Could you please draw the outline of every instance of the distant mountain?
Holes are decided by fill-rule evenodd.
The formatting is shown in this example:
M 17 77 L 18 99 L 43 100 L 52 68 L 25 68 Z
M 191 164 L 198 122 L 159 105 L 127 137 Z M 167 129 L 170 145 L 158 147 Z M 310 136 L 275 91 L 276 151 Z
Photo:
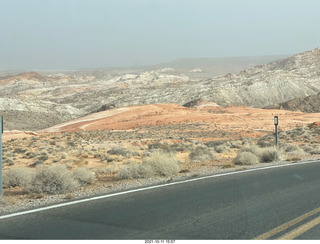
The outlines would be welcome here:
M 200 77 L 203 78 L 209 78 L 226 75 L 229 73 L 234 73 L 251 68 L 258 65 L 266 64 L 273 61 L 284 58 L 288 57 L 290 55 L 271 55 L 269 56 L 264 56 L 232 57 L 210 58 L 188 58 L 178 59 L 170 62 L 158 64 L 159 65 L 150 66 L 151 69 L 159 69 L 169 67 L 175 69 L 177 72 L 187 74 L 189 77 L 194 78 Z M 199 69 L 199 72 L 191 72 L 195 69 Z
M 276 104 L 280 104 L 293 99 L 318 94 L 320 90 L 320 48 L 280 59 L 266 64 L 262 64 L 242 71 L 219 76 L 213 75 L 210 70 L 216 61 L 216 71 L 225 61 L 225 71 L 230 72 L 230 67 L 236 67 L 240 69 L 246 59 L 246 65 L 255 65 L 251 58 L 239 58 L 239 63 L 233 58 L 233 64 L 229 58 L 213 61 L 209 59 L 187 60 L 180 60 L 150 69 L 152 67 L 130 69 L 100 70 L 87 70 L 67 72 L 57 71 L 53 73 L 34 72 L 15 75 L 12 74 L 0 77 L 0 113 L 5 115 L 5 129 L 12 129 L 37 130 L 89 114 L 95 111 L 106 110 L 113 107 L 117 108 L 126 106 L 161 103 L 174 103 L 179 105 L 196 106 L 204 106 L 203 101 L 207 101 L 211 106 L 215 103 L 220 106 L 235 105 L 243 105 L 261 108 Z

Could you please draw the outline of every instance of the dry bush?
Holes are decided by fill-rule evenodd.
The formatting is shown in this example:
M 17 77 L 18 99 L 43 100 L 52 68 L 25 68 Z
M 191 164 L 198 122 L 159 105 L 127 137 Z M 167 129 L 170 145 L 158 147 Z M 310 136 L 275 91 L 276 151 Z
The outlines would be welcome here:
M 242 141 L 238 140 L 239 141 L 231 141 L 230 144 L 231 144 L 230 147 L 233 148 L 237 148 L 237 149 L 241 148 L 242 144 L 243 144 Z
M 311 154 L 314 149 L 315 148 L 310 145 L 308 144 L 304 146 L 303 149 L 306 153 L 310 153 Z
M 149 165 L 147 165 L 137 164 L 133 162 L 126 166 L 122 166 L 119 170 L 119 175 L 118 175 L 120 179 L 126 179 L 145 178 L 149 178 L 153 176 L 154 174 L 152 167 Z
M 170 144 L 164 143 L 156 142 L 148 145 L 148 149 L 159 149 L 164 151 L 168 149 L 169 145 Z
M 246 146 L 240 149 L 239 148 L 239 152 L 250 152 L 259 158 L 263 150 L 263 149 L 256 145 L 249 145 L 251 146 Z
M 142 159 L 142 165 L 145 167 L 151 167 L 155 175 L 164 176 L 171 176 L 176 175 L 179 171 L 179 167 L 178 162 L 172 155 L 161 152 L 156 152 L 151 155 L 151 157 L 146 157 Z
M 26 190 L 32 193 L 50 193 L 48 194 L 62 193 L 66 191 L 71 190 L 79 186 L 78 182 L 74 178 L 72 174 L 65 165 L 54 165 L 56 166 L 44 167 L 39 167 L 36 169 L 36 173 L 30 184 L 26 186 Z
M 313 150 L 310 151 L 310 154 L 320 154 L 320 146 L 319 145 L 315 147 L 314 146 Z
M 260 161 L 263 163 L 267 163 L 280 160 L 283 158 L 283 154 L 284 154 L 282 150 L 274 147 L 268 147 L 270 148 L 266 148 L 262 149 L 262 151 L 260 157 Z
M 189 158 L 191 162 L 205 162 L 217 159 L 217 156 L 210 151 L 207 147 L 202 146 L 198 146 L 190 153 Z
M 0 197 L 0 207 L 3 207 L 8 205 L 8 203 L 1 195 Z
M 294 144 L 281 144 L 281 148 L 286 152 L 290 152 L 295 151 L 301 148 L 298 147 L 300 146 L 298 146 Z
M 107 151 L 108 154 L 115 155 L 120 155 L 124 157 L 128 157 L 132 156 L 132 152 L 128 149 L 123 147 L 115 148 L 117 147 L 113 148 Z
M 5 188 L 10 187 L 21 186 L 25 186 L 30 184 L 33 178 L 34 174 L 33 170 L 30 169 L 25 167 L 18 167 L 20 168 L 15 168 L 9 169 L 4 173 L 3 178 L 3 187 Z
M 239 151 L 236 157 L 233 161 L 233 164 L 238 165 L 254 165 L 259 163 L 259 159 L 256 155 L 251 152 L 247 151 Z
M 80 168 L 75 169 L 73 173 L 73 177 L 78 181 L 80 185 L 92 184 L 95 178 L 93 173 L 88 170 L 87 168 L 82 167 Z
M 235 168 L 235 164 L 233 163 L 229 163 L 227 164 L 222 166 L 222 169 Z
M 222 145 L 219 145 L 215 147 L 215 151 L 218 153 L 225 153 L 230 152 L 230 148 L 229 146 L 225 144 L 220 144 Z
M 281 147 L 284 151 L 286 155 L 290 156 L 305 155 L 306 153 L 303 149 L 296 145 L 292 144 L 283 144 L 285 145 L 281 145 Z
M 229 147 L 231 146 L 231 142 L 224 140 L 217 140 L 213 141 L 209 141 L 205 143 L 205 146 L 210 147 L 216 147 L 221 145 L 225 145 Z
M 24 149 L 22 148 L 18 147 L 14 149 L 13 153 L 22 154 L 26 152 L 27 150 L 28 149 Z
M 178 174 L 180 169 L 179 168 L 178 161 L 171 155 L 160 151 L 156 151 L 149 157 L 144 157 L 142 160 L 142 164 L 138 164 L 134 162 L 131 162 L 127 165 L 121 167 L 119 171 L 119 179 L 142 178 L 149 178 L 153 176 L 172 176 Z

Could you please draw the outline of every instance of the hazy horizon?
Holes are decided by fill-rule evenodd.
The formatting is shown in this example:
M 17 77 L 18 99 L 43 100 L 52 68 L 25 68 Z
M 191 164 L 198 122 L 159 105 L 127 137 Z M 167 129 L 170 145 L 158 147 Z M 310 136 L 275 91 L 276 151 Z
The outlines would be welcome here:
M 284 55 L 291 55 L 319 47 L 320 32 L 318 30 L 320 1 L 316 0 L 294 1 L 284 0 L 280 1 L 272 0 L 265 1 L 249 0 L 180 0 L 27 0 L 0 0 L 0 27 L 1 31 L 0 46 L 0 70 L 57 70 L 80 69 L 106 67 L 130 67 L 160 64 L 184 58 L 205 58 L 246 57 Z

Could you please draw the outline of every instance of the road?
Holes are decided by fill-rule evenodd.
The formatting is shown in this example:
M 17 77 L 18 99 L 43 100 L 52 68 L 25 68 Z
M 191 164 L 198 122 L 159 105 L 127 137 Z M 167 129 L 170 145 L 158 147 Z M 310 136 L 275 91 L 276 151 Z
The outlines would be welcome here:
M 292 166 L 272 168 L 211 177 L 178 184 L 171 184 L 161 187 L 143 190 L 74 204 L 8 218 L 0 217 L 0 239 L 105 239 L 146 240 L 192 240 L 255 239 L 320 239 L 320 161 L 306 164 L 293 164 Z

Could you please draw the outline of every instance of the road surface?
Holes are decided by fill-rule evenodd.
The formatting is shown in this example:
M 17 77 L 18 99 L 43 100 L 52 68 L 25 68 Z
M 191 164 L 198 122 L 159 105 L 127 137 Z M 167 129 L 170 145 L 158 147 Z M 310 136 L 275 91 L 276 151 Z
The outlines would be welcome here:
M 191 240 L 256 239 L 320 239 L 320 161 L 304 164 L 295 164 L 291 166 L 271 168 L 205 178 L 198 180 L 137 191 L 73 204 L 11 217 L 5 216 L 0 217 L 0 239 L 81 239 L 170 240 Z

